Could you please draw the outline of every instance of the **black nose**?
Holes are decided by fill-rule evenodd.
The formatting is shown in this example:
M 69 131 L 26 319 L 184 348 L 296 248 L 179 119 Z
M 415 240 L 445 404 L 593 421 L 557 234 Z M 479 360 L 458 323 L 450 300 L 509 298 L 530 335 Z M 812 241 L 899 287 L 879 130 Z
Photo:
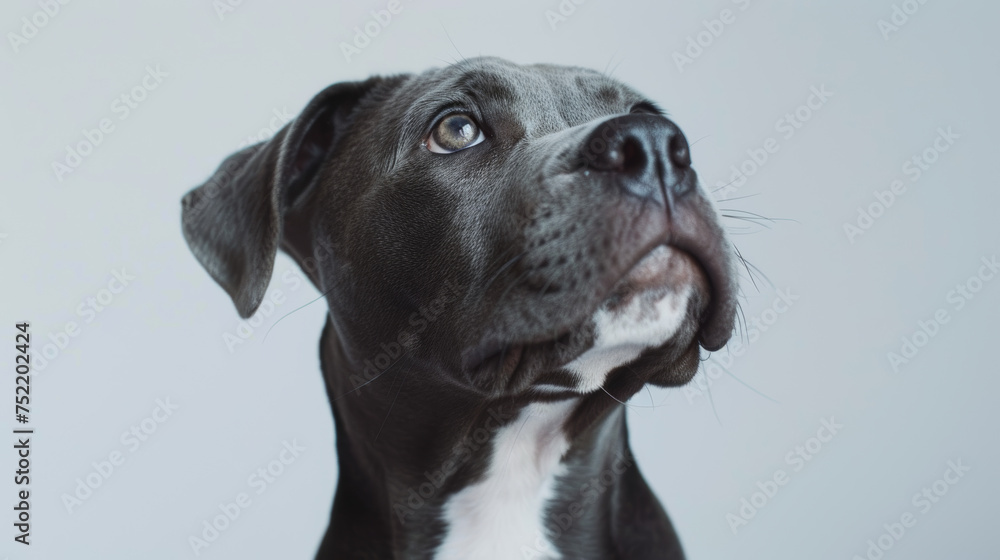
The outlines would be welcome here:
M 665 195 L 669 200 L 682 195 L 694 187 L 689 147 L 686 139 L 676 124 L 661 116 L 646 114 L 632 114 L 612 118 L 598 125 L 586 138 L 581 148 L 580 157 L 587 170 L 616 174 L 616 181 L 625 192 L 637 196 L 662 201 Z

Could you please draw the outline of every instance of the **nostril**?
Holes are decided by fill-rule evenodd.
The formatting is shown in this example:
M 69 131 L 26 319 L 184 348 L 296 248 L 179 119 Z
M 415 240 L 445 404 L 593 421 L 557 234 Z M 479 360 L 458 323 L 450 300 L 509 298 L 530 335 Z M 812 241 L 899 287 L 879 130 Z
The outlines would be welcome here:
M 604 138 L 594 137 L 587 144 L 584 153 L 585 166 L 599 170 L 606 171 L 620 171 L 623 166 L 623 155 L 622 146 L 614 139 L 608 140 Z
M 638 175 L 644 170 L 647 164 L 647 157 L 644 149 L 640 141 L 634 137 L 627 137 L 621 146 L 622 158 L 621 171 L 629 175 Z
M 689 146 L 684 135 L 679 133 L 674 135 L 670 138 L 668 148 L 670 160 L 673 165 L 678 168 L 690 168 L 691 162 Z

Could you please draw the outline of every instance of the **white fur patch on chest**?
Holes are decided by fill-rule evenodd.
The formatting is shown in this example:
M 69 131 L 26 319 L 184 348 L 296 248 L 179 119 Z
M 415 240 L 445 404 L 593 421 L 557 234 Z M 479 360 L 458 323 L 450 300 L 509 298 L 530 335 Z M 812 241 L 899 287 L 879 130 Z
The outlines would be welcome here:
M 445 537 L 435 556 L 435 560 L 510 560 L 528 557 L 543 560 L 561 560 L 561 556 L 549 541 L 544 523 L 545 509 L 554 492 L 554 485 L 563 468 L 560 462 L 569 445 L 561 427 L 577 400 L 571 399 L 552 403 L 533 403 L 522 409 L 517 419 L 500 430 L 495 437 L 492 455 L 483 480 L 460 491 L 450 498 L 444 507 L 443 516 L 447 526 Z
M 594 314 L 595 336 L 594 346 L 563 367 L 578 377 L 577 391 L 586 393 L 596 391 L 604 384 L 607 375 L 611 370 L 635 360 L 644 350 L 664 344 L 676 333 L 687 313 L 687 305 L 693 288 L 689 285 L 678 291 L 669 291 L 651 304 L 645 297 L 633 297 L 623 309 L 609 310 L 602 307 Z

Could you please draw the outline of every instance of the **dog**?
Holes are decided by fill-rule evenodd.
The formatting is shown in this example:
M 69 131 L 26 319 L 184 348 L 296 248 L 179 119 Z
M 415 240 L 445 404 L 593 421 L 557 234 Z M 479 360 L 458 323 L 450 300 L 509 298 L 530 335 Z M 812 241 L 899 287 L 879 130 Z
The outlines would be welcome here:
M 668 516 L 639 471 L 629 447 L 624 402 L 647 384 L 672 388 L 688 382 L 697 372 L 700 352 L 722 349 L 734 329 L 737 286 L 733 250 L 710 198 L 697 181 L 686 137 L 658 106 L 618 80 L 588 69 L 550 65 L 520 65 L 495 58 L 476 58 L 424 72 L 334 84 L 316 95 L 296 118 L 268 140 L 228 156 L 209 181 L 185 194 L 182 203 L 182 230 L 193 255 L 232 299 L 241 317 L 251 317 L 264 298 L 279 247 L 293 258 L 324 297 L 329 311 L 320 344 L 321 367 L 334 416 L 339 475 L 329 526 L 315 557 L 323 559 L 682 559 L 684 551 Z

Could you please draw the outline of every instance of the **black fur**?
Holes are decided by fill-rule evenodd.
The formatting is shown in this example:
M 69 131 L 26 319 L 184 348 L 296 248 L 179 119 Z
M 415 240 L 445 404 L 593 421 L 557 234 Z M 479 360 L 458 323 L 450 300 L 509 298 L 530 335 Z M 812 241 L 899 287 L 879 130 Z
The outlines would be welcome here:
M 648 383 L 667 386 L 685 384 L 697 370 L 699 345 L 714 350 L 725 344 L 733 325 L 735 286 L 730 249 L 706 194 L 699 188 L 682 133 L 650 101 L 617 81 L 594 71 L 547 65 L 521 66 L 486 57 L 427 72 L 330 86 L 273 138 L 231 156 L 207 183 L 189 192 L 183 203 L 183 231 L 196 257 L 232 298 L 243 318 L 252 315 L 264 295 L 279 246 L 295 259 L 327 300 L 330 315 L 321 340 L 322 368 L 334 414 L 340 470 L 331 523 L 316 558 L 431 559 L 445 531 L 440 509 L 451 495 L 481 477 L 489 461 L 492 436 L 531 401 L 579 398 L 565 428 L 572 446 L 563 460 L 568 470 L 547 513 L 550 536 L 566 558 L 680 559 L 684 554 L 666 514 L 642 478 L 629 449 L 623 402 Z M 682 328 L 670 341 L 611 373 L 602 391 L 581 396 L 572 392 L 574 377 L 560 368 L 594 344 L 592 314 L 628 270 L 662 243 L 687 252 L 701 265 L 712 290 L 696 297 Z M 437 119 L 450 110 L 471 114 L 487 137 L 483 144 L 449 155 L 430 153 L 422 144 Z M 600 150 L 596 138 L 640 153 L 623 165 L 619 153 Z M 543 393 L 532 388 L 540 383 L 567 387 L 564 393 Z

